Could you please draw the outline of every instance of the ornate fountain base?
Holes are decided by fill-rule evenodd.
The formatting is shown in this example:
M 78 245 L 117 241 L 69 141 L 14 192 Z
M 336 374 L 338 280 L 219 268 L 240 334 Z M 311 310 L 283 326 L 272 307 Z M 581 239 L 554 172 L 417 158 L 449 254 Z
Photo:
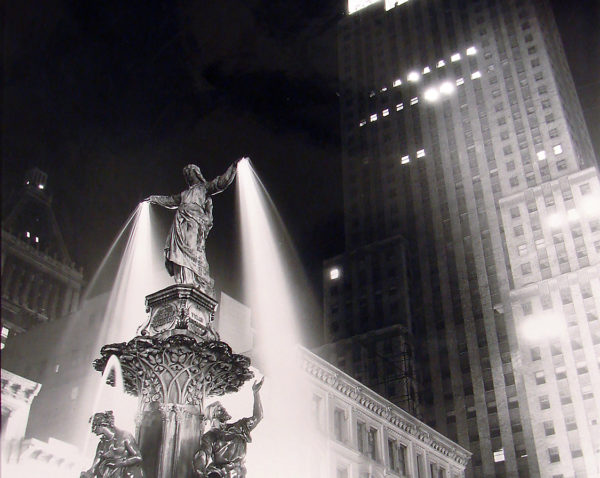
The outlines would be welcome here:
M 192 459 L 199 445 L 203 429 L 204 399 L 210 396 L 219 396 L 238 391 L 243 384 L 254 375 L 249 369 L 250 359 L 242 355 L 234 354 L 228 344 L 219 340 L 218 334 L 211 327 L 217 305 L 215 300 L 191 286 L 174 285 L 146 297 L 147 311 L 151 314 L 148 322 L 138 330 L 140 334 L 128 342 L 105 345 L 101 350 L 101 357 L 94 361 L 94 368 L 102 373 L 110 357 L 114 355 L 120 360 L 125 391 L 139 398 L 136 437 L 140 446 L 146 478 L 170 478 L 191 476 Z

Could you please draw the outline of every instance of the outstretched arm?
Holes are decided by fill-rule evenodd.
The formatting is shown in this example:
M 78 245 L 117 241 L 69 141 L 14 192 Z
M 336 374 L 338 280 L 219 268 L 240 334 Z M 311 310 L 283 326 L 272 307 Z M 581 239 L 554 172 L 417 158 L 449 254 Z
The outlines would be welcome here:
M 170 196 L 152 195 L 144 200 L 147 201 L 151 203 L 151 204 L 155 204 L 166 208 L 173 209 L 177 208 L 181 202 L 181 193 L 176 195 Z
M 259 392 L 262 386 L 264 381 L 264 377 L 259 381 L 254 383 L 252 387 L 254 398 L 253 414 L 251 418 L 251 426 L 249 426 L 250 430 L 251 430 L 262 420 L 263 416 L 263 410 Z
M 217 177 L 211 181 L 207 183 L 207 192 L 212 195 L 220 193 L 224 190 L 232 183 L 236 176 L 237 169 L 237 165 L 240 160 L 245 158 L 240 158 L 232 163 L 227 170 L 223 175 Z

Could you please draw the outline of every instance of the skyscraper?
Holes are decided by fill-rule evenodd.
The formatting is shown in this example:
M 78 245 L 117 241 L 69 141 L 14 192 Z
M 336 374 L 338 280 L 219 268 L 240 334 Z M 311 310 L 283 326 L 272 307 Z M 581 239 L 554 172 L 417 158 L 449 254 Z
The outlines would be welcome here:
M 404 236 L 399 253 L 407 252 L 412 341 L 415 346 L 421 379 L 420 396 L 424 421 L 474 453 L 467 476 L 598 477 L 600 462 L 598 415 L 600 408 L 600 321 L 600 183 L 594 154 L 552 13 L 545 0 L 349 1 L 348 15 L 339 23 L 339 59 L 346 254 L 368 250 L 371 257 L 381 255 L 391 239 Z M 350 338 L 357 333 L 346 325 L 355 322 L 355 312 L 335 318 L 340 303 L 360 302 L 356 295 L 376 281 L 372 270 L 344 279 L 352 283 L 338 299 L 338 283 L 345 273 L 341 259 L 335 258 L 325 264 L 325 336 L 333 341 Z M 369 309 L 369 333 L 402 321 L 402 312 L 388 306 Z M 377 290 L 388 290 L 397 279 L 382 273 Z

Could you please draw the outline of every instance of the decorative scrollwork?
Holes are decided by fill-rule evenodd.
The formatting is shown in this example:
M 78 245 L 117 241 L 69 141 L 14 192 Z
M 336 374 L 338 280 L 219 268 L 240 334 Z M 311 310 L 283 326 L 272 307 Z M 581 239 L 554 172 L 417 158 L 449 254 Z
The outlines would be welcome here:
M 218 396 L 237 391 L 254 374 L 249 370 L 250 358 L 232 352 L 231 348 L 226 343 L 217 340 L 200 342 L 186 335 L 174 335 L 165 339 L 156 337 L 139 336 L 127 342 L 106 345 L 101 350 L 101 357 L 95 360 L 92 366 L 102 373 L 111 355 L 117 356 L 121 363 L 125 391 L 130 394 L 141 397 L 144 402 L 177 403 L 193 405 L 201 405 L 203 397 Z M 114 377 L 109 376 L 108 382 L 114 385 Z

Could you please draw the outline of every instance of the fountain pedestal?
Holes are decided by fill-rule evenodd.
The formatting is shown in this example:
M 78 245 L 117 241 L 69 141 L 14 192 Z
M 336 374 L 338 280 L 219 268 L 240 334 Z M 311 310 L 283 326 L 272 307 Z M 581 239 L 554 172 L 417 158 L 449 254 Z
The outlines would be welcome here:
M 102 373 L 111 355 L 116 355 L 121 363 L 125 391 L 139 398 L 136 436 L 142 453 L 145 478 L 170 478 L 191 476 L 192 460 L 199 445 L 203 429 L 204 399 L 210 396 L 219 396 L 237 391 L 254 374 L 249 370 L 250 359 L 242 355 L 234 354 L 228 344 L 220 340 L 212 325 L 217 304 L 215 300 L 192 286 L 177 284 L 145 297 L 150 320 L 139 329 L 139 335 L 128 342 L 105 345 L 101 350 L 101 357 L 94 361 L 94 368 Z

